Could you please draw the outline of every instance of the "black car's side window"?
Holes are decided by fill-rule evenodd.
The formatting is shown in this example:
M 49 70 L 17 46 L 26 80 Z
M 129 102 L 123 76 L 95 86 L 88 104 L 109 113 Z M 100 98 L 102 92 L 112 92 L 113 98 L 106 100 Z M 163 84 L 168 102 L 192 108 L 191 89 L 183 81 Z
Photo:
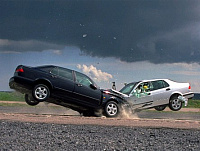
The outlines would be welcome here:
M 58 68 L 58 75 L 61 77 L 71 80 L 73 80 L 72 70 L 62 68 Z
M 41 70 L 49 73 L 53 68 L 51 67 L 38 67 L 40 68 L 37 68 Z
M 61 68 L 56 67 L 52 70 L 51 71 L 50 73 L 61 77 L 64 78 L 71 80 L 73 80 L 72 70 Z
M 169 84 L 162 80 L 157 80 L 159 81 L 153 81 L 151 82 L 153 86 L 152 89 L 152 90 L 156 90 L 164 88 L 169 86 Z
M 58 75 L 58 68 L 56 67 L 54 68 L 50 71 L 51 74 Z
M 91 83 L 92 85 L 93 83 L 86 75 L 76 72 L 76 81 L 81 84 L 85 86 L 90 87 Z

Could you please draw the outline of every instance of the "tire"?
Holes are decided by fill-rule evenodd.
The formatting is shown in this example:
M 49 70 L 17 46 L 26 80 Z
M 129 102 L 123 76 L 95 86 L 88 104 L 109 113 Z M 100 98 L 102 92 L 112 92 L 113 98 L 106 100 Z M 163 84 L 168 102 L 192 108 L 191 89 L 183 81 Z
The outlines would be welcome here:
M 120 111 L 119 105 L 115 102 L 114 101 L 110 101 L 106 104 L 105 109 L 106 110 L 104 110 L 107 117 L 117 117 L 119 115 Z
M 40 102 L 44 101 L 48 99 L 50 95 L 50 91 L 48 87 L 46 85 L 42 84 L 39 84 L 35 86 L 32 92 L 33 98 Z
M 178 98 L 178 96 L 174 96 L 172 97 L 171 98 L 169 104 L 169 108 L 173 111 L 179 111 L 182 107 L 182 100 L 181 102 Z
M 159 111 L 163 111 L 167 106 L 168 105 L 162 105 L 154 107 L 155 109 L 155 110 Z
M 25 94 L 25 102 L 29 105 L 34 106 L 40 103 L 38 102 L 40 101 L 35 100 L 34 98 L 27 94 Z

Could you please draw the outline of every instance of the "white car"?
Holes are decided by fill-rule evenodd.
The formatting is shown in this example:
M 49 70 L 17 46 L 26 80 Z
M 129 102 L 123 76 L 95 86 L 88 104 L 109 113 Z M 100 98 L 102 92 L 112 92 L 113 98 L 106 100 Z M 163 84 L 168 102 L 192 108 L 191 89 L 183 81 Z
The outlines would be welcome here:
M 188 99 L 191 99 L 194 95 L 193 91 L 192 93 L 191 91 L 191 87 L 189 83 L 180 83 L 167 79 L 155 79 L 153 80 L 145 80 L 137 82 L 133 82 L 126 85 L 118 92 L 114 92 L 119 93 L 124 96 L 131 106 L 132 109 L 141 109 L 154 108 L 159 111 L 160 111 L 164 110 L 168 105 L 171 110 L 176 111 L 180 110 L 182 107 L 183 102 L 187 107 Z

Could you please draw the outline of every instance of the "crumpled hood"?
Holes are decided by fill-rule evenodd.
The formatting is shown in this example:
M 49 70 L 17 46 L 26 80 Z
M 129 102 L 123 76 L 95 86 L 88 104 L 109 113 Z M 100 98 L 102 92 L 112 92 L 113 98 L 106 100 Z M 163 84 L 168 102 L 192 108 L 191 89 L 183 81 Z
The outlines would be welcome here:
M 127 95 L 122 93 L 116 90 L 112 89 L 107 89 L 109 90 L 103 90 L 103 94 L 104 93 L 112 95 L 119 97 L 124 97 L 122 98 L 126 97 L 125 98 L 129 96 Z

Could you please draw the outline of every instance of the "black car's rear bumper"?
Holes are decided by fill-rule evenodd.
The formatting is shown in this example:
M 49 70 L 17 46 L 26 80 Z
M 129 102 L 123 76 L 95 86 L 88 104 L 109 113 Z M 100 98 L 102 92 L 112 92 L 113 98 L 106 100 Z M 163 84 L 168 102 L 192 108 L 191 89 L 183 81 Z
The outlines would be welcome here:
M 10 77 L 9 84 L 10 88 L 20 92 L 23 93 L 30 93 L 31 90 L 30 87 L 23 83 L 24 82 L 19 83 L 21 80 L 20 79 L 16 77 L 12 77 L 11 79 Z

